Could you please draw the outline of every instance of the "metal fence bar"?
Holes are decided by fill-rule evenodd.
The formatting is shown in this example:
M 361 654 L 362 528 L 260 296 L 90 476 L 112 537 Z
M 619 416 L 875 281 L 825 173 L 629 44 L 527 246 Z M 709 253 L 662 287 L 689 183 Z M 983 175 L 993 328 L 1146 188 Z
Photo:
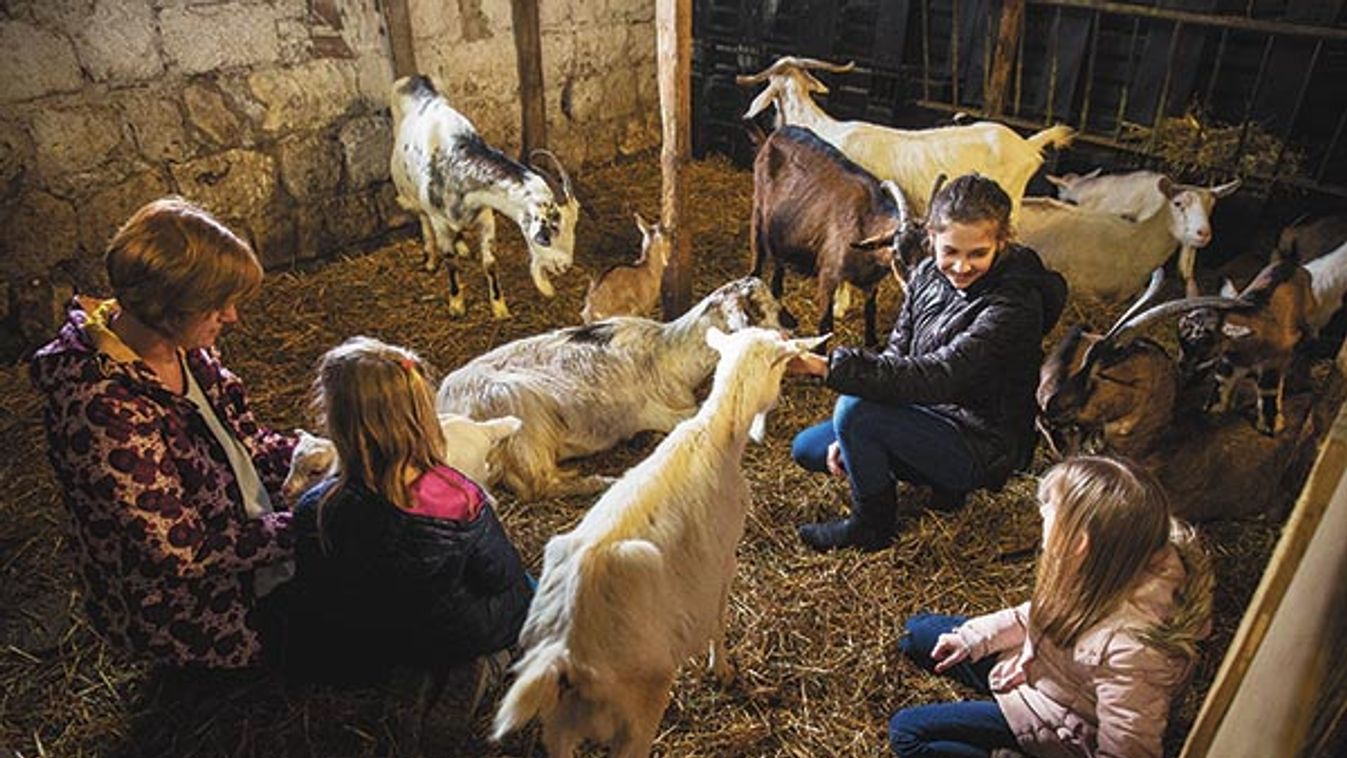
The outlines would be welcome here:
M 1017 117 L 1021 111 L 1021 102 L 1024 62 L 1025 30 L 1027 26 L 1028 9 L 1026 4 L 1025 12 L 1025 19 L 1020 25 L 1016 49 L 1016 69 L 1014 91 L 1014 113 Z
M 1244 153 L 1253 108 L 1258 96 L 1266 71 L 1275 39 L 1273 35 L 1268 34 L 1253 86 L 1247 99 L 1238 142 L 1234 153 L 1229 160 L 1236 168 Z
M 930 58 L 929 13 L 929 7 L 931 0 L 922 0 L 921 5 L 922 45 L 923 78 L 923 98 L 929 101 L 931 97 L 930 89 L 931 83 Z
M 1134 17 L 1128 51 L 1128 61 L 1126 77 L 1123 82 L 1122 88 L 1115 118 L 1115 125 L 1113 139 L 1118 139 L 1121 135 L 1131 84 L 1136 73 L 1137 51 L 1137 40 L 1139 35 L 1140 17 Z
M 951 7 L 951 53 L 950 57 L 951 79 L 951 103 L 957 107 L 959 103 L 959 20 L 959 0 L 952 0 Z
M 1281 144 L 1274 162 L 1274 181 L 1282 172 L 1282 164 L 1295 123 L 1298 117 L 1308 91 L 1310 82 L 1324 44 L 1322 39 L 1315 41 L 1315 46 L 1308 65 L 1306 74 L 1300 83 L 1300 87 L 1281 139 Z
M 1347 126 L 1347 108 L 1340 117 L 1323 158 L 1315 175 L 1315 180 L 1321 182 L 1344 131 Z
M 1171 38 L 1167 54 L 1165 71 L 1154 115 L 1152 130 L 1147 150 L 1148 154 L 1153 152 L 1158 140 L 1166 109 L 1169 89 L 1180 37 L 1183 30 L 1183 22 L 1176 22 L 1171 32 Z
M 1096 0 L 1026 0 L 1029 4 L 1066 8 L 1096 10 L 1112 14 L 1182 22 L 1186 24 L 1259 32 L 1270 34 L 1298 36 L 1347 42 L 1347 28 L 1320 27 L 1280 21 L 1272 21 L 1225 14 L 1211 14 Z
M 1203 102 L 1205 110 L 1210 111 L 1216 83 L 1219 78 L 1230 30 L 1226 28 L 1221 28 L 1218 45 Z
M 1100 13 L 1096 10 L 1091 16 L 1090 39 L 1090 50 L 1087 65 L 1085 84 L 1079 122 L 1080 129 L 1087 129 L 1090 102 L 1093 86 L 1093 77 L 1100 31 Z
M 1059 62 L 1058 43 L 1062 10 L 1059 6 L 1055 11 L 1050 33 L 1051 61 L 1049 72 L 1045 123 L 1051 124 L 1053 120 Z

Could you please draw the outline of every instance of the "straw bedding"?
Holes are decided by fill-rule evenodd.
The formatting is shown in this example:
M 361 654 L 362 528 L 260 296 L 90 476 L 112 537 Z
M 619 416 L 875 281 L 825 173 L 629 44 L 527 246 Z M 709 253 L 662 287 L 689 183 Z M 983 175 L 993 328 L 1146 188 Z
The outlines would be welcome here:
M 744 463 L 755 495 L 731 599 L 728 642 L 740 675 L 729 690 L 719 690 L 696 662 L 686 667 L 672 695 L 655 752 L 667 756 L 878 756 L 887 754 L 885 720 L 898 707 L 965 696 L 956 687 L 900 661 L 895 645 L 903 618 L 920 610 L 974 614 L 1023 600 L 1032 586 L 1033 558 L 1004 555 L 1033 548 L 1039 532 L 1033 476 L 1016 477 L 999 493 L 977 493 L 958 513 L 927 513 L 906 522 L 894 548 L 874 555 L 808 553 L 795 538 L 794 525 L 842 513 L 846 495 L 841 483 L 800 471 L 788 458 L 792 433 L 829 415 L 833 396 L 811 382 L 788 377 L 765 445 L 750 447 Z M 0 370 L 0 582 L 0 754 L 65 756 L 373 756 L 411 754 L 398 726 L 409 701 L 398 688 L 347 690 L 298 685 L 264 673 L 159 672 L 104 647 L 85 623 L 67 553 L 64 510 L 45 458 L 38 401 L 21 366 Z M 418 243 L 406 238 L 371 254 L 339 260 L 314 271 L 270 274 L 261 298 L 245 309 L 243 326 L 221 341 L 226 363 L 247 380 L 258 416 L 279 427 L 307 425 L 306 392 L 317 357 L 350 334 L 368 334 L 416 348 L 441 373 L 502 342 L 578 321 L 586 276 L 574 271 L 559 278 L 555 300 L 540 298 L 528 282 L 522 240 L 507 224 L 499 238 L 503 288 L 515 318 L 493 322 L 476 267 L 465 270 L 470 315 L 461 321 L 446 317 L 444 276 L 421 271 Z M 694 298 L 748 270 L 747 223 L 752 176 L 718 160 L 690 165 L 689 229 L 694 238 Z M 1171 750 L 1178 749 L 1280 532 L 1278 522 L 1252 521 L 1204 528 L 1217 573 L 1215 632 L 1172 732 Z M 639 238 L 630 211 L 656 217 L 660 181 L 656 160 L 648 158 L 579 176 L 592 214 L 579 221 L 577 263 L 589 274 L 636 255 Z M 522 756 L 535 746 L 527 734 L 493 747 L 482 738 L 489 706 L 469 725 L 460 711 L 467 682 L 459 682 L 436 712 L 426 739 L 430 756 Z M 535 572 L 547 537 L 573 526 L 592 499 L 570 498 L 520 505 L 502 492 L 499 508 L 506 527 Z M 588 470 L 617 474 L 650 451 L 657 439 L 647 435 L 580 464 Z M 810 284 L 789 278 L 787 300 L 806 326 L 816 323 Z M 1109 311 L 1090 303 L 1071 303 L 1063 322 L 1102 321 Z M 841 344 L 859 342 L 860 313 L 838 321 Z M 881 299 L 880 320 L 890 323 L 898 305 L 895 288 L 887 284 Z M 924 493 L 904 489 L 902 496 L 922 501 Z

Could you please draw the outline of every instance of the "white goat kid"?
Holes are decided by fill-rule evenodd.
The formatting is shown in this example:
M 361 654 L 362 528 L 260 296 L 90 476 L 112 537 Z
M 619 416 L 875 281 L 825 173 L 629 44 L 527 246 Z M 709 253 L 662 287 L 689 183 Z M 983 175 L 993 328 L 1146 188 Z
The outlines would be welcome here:
M 1008 193 L 1014 203 L 1012 217 L 1016 217 L 1025 187 L 1042 163 L 1042 150 L 1047 147 L 1067 147 L 1075 134 L 1069 126 L 1055 125 L 1025 138 L 1003 124 L 987 122 L 922 130 L 903 130 L 860 121 L 836 121 L 814 102 L 812 95 L 829 91 L 808 69 L 849 72 L 855 64 L 844 66 L 805 58 L 783 57 L 761 73 L 737 77 L 738 84 L 749 85 L 767 81 L 767 86 L 756 96 L 742 118 L 750 119 L 774 104 L 777 110 L 776 126 L 791 125 L 806 127 L 878 178 L 893 180 L 912 203 L 914 217 L 926 218 L 928 193 L 940 175 L 955 177 L 974 171 L 993 179 Z
M 1163 264 L 1180 245 L 1198 248 L 1210 241 L 1209 211 L 1217 191 L 1176 185 L 1161 174 L 1153 180 L 1157 193 L 1168 201 L 1160 203 L 1150 215 L 1134 221 L 1117 214 L 1090 209 L 1044 197 L 1024 198 L 1018 228 L 1018 241 L 1037 251 L 1047 266 L 1064 274 L 1073 293 L 1109 300 L 1122 300 L 1142 289 L 1152 271 Z
M 555 293 L 548 277 L 565 272 L 573 262 L 574 231 L 579 209 L 568 175 L 555 157 L 545 151 L 534 151 L 551 157 L 560 176 L 560 186 L 554 189 L 539 171 L 516 162 L 484 142 L 469 120 L 449 105 L 426 76 L 418 75 L 396 80 L 390 96 L 395 136 L 390 168 L 400 206 L 418 216 L 421 224 L 427 271 L 435 270 L 439 253 L 444 254 L 448 271 L 451 315 L 464 315 L 465 305 L 454 256 L 468 257 L 471 251 L 461 236 L 466 227 L 474 224 L 479 235 L 480 253 L 494 317 L 506 319 L 510 315 L 498 282 L 493 248 L 495 233 L 494 209 L 517 223 L 530 252 L 530 273 L 537 290 L 549 298 Z
M 1196 250 L 1205 247 L 1211 240 L 1210 216 L 1217 200 L 1233 193 L 1241 184 L 1240 179 L 1210 187 L 1172 183 L 1172 193 L 1162 192 L 1160 182 L 1164 175 L 1151 171 L 1136 171 L 1123 174 L 1101 175 L 1102 169 L 1097 168 L 1084 175 L 1068 174 L 1061 176 L 1047 175 L 1047 180 L 1057 186 L 1059 199 L 1072 203 L 1084 209 L 1118 215 L 1134 221 L 1150 218 L 1168 201 L 1183 219 L 1183 233 L 1174 235 L 1180 242 L 1179 272 L 1188 286 L 1190 296 L 1195 294 L 1194 275 Z
M 441 414 L 438 419 L 446 442 L 446 463 L 487 488 L 499 481 L 499 466 L 496 460 L 501 442 L 520 430 L 521 421 L 511 415 L 479 422 L 457 414 Z M 290 468 L 282 485 L 282 493 L 286 500 L 292 502 L 311 487 L 324 479 L 335 475 L 338 463 L 335 446 L 329 439 L 299 429 L 299 442 L 292 453 Z
M 672 244 L 659 223 L 647 224 L 639 214 L 635 214 L 635 221 L 642 236 L 641 255 L 634 263 L 614 266 L 590 282 L 581 316 L 583 323 L 588 324 L 614 316 L 647 314 L 658 301 L 662 276 L 667 265 Z
M 736 552 L 752 497 L 740 463 L 752 425 L 776 404 L 786 362 L 821 342 L 821 338 L 786 340 L 773 330 L 747 329 L 727 336 L 712 327 L 705 339 L 720 355 L 711 392 L 696 416 L 679 424 L 649 457 L 631 469 L 591 508 L 576 528 L 547 542 L 538 590 L 521 634 L 524 655 L 515 667 L 516 679 L 505 696 L 495 719 L 496 740 L 538 717 L 543 723 L 543 742 L 551 758 L 569 758 L 585 739 L 606 743 L 615 757 L 638 758 L 649 754 L 678 669 L 686 659 L 710 648 L 709 668 L 723 685 L 734 676 L 723 645 L 729 588 L 736 571 Z
M 523 420 L 522 431 L 505 442 L 500 457 L 504 483 L 522 500 L 599 492 L 612 482 L 607 477 L 580 475 L 558 467 L 558 462 L 603 451 L 642 431 L 667 432 L 696 411 L 695 389 L 711 375 L 717 354 L 705 344 L 705 335 L 710 326 L 732 331 L 753 325 L 780 329 L 781 307 L 762 281 L 747 277 L 720 287 L 675 321 L 664 323 L 637 317 L 618 317 L 586 326 L 561 329 L 508 343 L 470 361 L 444 378 L 437 394 L 437 410 L 481 419 L 509 414 Z
M 1335 249 L 1304 264 L 1310 274 L 1314 301 L 1314 309 L 1309 321 L 1316 332 L 1323 329 L 1343 306 L 1344 298 L 1347 294 L 1347 242 L 1343 242 Z

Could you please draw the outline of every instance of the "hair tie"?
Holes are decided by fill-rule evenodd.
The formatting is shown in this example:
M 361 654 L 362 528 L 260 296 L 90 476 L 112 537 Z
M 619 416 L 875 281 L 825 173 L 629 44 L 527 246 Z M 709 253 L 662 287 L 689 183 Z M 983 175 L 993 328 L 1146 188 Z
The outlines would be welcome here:
M 399 361 L 400 364 L 406 371 L 414 373 L 416 369 L 416 363 L 413 358 L 404 356 Z

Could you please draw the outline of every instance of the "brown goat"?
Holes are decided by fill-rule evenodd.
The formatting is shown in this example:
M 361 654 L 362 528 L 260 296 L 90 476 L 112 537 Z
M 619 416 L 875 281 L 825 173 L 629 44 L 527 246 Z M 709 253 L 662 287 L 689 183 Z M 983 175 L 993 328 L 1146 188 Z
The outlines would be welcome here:
M 820 313 L 819 334 L 832 332 L 834 297 L 841 282 L 848 282 L 865 293 L 865 339 L 870 346 L 879 343 L 875 327 L 877 286 L 891 271 L 903 284 L 909 268 L 925 254 L 925 225 L 912 217 L 902 193 L 890 182 L 883 183 L 806 129 L 788 126 L 777 130 L 761 141 L 754 163 L 754 199 L 750 225 L 750 244 L 754 258 L 753 275 L 759 277 L 769 256 L 774 265 L 770 291 L 779 298 L 783 289 L 784 267 L 817 277 L 816 303 Z
M 1179 322 L 1181 364 L 1186 374 L 1193 374 L 1215 363 L 1215 383 L 1205 405 L 1207 412 L 1224 413 L 1230 409 L 1238 383 L 1246 374 L 1253 373 L 1258 381 L 1258 407 L 1255 429 L 1267 435 L 1276 435 L 1284 426 L 1282 406 L 1286 373 L 1303 341 L 1315 335 L 1311 320 L 1315 302 L 1310 274 L 1293 257 L 1276 261 L 1263 268 L 1238 296 L 1247 304 L 1239 309 L 1216 314 L 1204 307 L 1185 315 Z
M 634 263 L 612 266 L 589 284 L 581 316 L 583 323 L 588 324 L 614 316 L 643 316 L 654 307 L 659 298 L 661 281 L 671 250 L 671 244 L 659 222 L 648 224 L 639 214 L 635 214 L 635 222 L 642 235 L 641 254 Z
M 1280 232 L 1275 255 L 1277 259 L 1298 259 L 1302 264 L 1331 252 L 1347 241 L 1347 212 L 1339 212 L 1313 218 L 1301 218 Z
M 1179 383 L 1179 368 L 1163 348 L 1147 338 L 1124 342 L 1121 337 L 1154 320 L 1202 306 L 1214 309 L 1240 307 L 1242 301 L 1215 297 L 1187 298 L 1150 307 L 1162 284 L 1163 272 L 1158 268 L 1152 275 L 1150 285 L 1104 335 L 1092 334 L 1077 325 L 1047 356 L 1041 370 L 1037 398 L 1040 409 L 1037 425 L 1055 455 L 1061 456 L 1088 451 L 1106 451 L 1141 458 L 1151 451 L 1172 422 Z

